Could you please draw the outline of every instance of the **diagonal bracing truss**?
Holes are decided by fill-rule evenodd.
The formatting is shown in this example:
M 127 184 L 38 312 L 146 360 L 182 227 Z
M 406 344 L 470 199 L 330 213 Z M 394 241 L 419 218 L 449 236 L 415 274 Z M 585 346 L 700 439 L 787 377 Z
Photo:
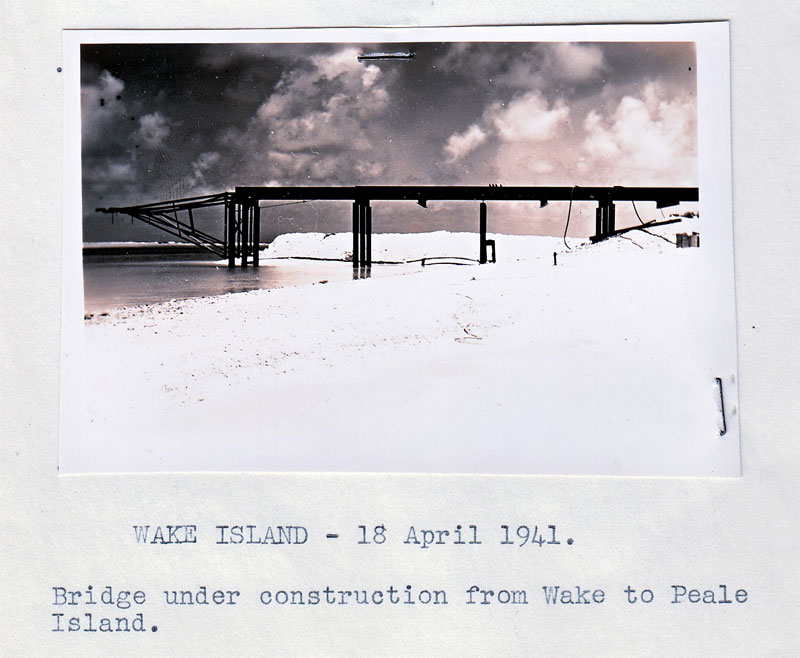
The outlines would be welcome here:
M 215 206 L 226 207 L 225 217 L 229 216 L 226 210 L 231 202 L 231 193 L 226 192 L 210 195 L 200 196 L 126 207 L 98 208 L 97 211 L 112 214 L 125 214 L 189 243 L 216 254 L 221 258 L 227 258 L 226 241 L 199 229 L 195 225 L 194 211 Z

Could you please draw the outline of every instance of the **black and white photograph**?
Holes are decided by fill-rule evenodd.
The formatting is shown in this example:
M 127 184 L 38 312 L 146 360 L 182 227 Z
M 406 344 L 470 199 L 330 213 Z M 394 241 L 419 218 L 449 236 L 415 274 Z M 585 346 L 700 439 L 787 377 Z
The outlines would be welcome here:
M 727 66 L 727 54 L 680 25 L 617 33 L 609 25 L 586 30 L 425 30 L 241 33 L 234 40 L 202 33 L 86 33 L 70 35 L 66 47 L 79 67 L 65 82 L 67 147 L 64 326 L 65 336 L 60 458 L 61 472 L 181 471 L 348 472 L 731 476 L 740 473 L 728 144 L 720 144 L 714 126 L 727 121 L 728 98 L 714 67 Z
M 32 2 L 7 6 L 0 57 L 4 186 L 0 334 L 0 501 L 1 655 L 15 656 L 197 658 L 234 656 L 439 658 L 549 656 L 688 658 L 794 657 L 800 654 L 795 598 L 798 526 L 798 240 L 796 189 L 798 150 L 797 9 L 780 2 L 565 3 L 315 2 Z

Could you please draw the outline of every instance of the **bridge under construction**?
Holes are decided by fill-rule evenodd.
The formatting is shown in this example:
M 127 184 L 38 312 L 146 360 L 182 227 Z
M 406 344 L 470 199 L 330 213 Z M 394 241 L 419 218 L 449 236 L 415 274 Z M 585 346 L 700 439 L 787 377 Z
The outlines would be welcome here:
M 616 202 L 655 202 L 658 208 L 671 207 L 683 202 L 695 202 L 700 199 L 697 187 L 626 187 L 534 186 L 380 185 L 375 186 L 236 186 L 235 191 L 124 207 L 97 208 L 97 212 L 128 215 L 227 260 L 229 267 L 259 266 L 261 202 L 351 201 L 353 234 L 352 264 L 354 268 L 370 267 L 372 263 L 372 201 L 412 201 L 425 208 L 428 202 L 463 201 L 478 203 L 479 263 L 487 263 L 490 248 L 495 260 L 494 242 L 487 238 L 488 217 L 487 202 L 539 202 L 541 208 L 553 201 L 569 202 L 571 211 L 572 204 L 579 202 L 597 202 L 594 234 L 590 240 L 596 242 L 637 227 L 616 228 Z M 216 236 L 195 227 L 195 210 L 219 206 L 223 211 L 222 236 Z M 655 226 L 666 222 L 651 222 L 646 226 Z

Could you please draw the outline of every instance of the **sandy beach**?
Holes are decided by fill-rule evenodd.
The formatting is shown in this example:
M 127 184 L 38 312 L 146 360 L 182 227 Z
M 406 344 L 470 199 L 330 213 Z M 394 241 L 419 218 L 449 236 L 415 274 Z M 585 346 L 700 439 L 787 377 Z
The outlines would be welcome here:
M 693 220 L 646 231 L 634 231 L 595 245 L 571 239 L 569 250 L 560 238 L 495 235 L 499 262 L 482 266 L 406 263 L 371 278 L 249 292 L 120 309 L 85 323 L 88 430 L 69 449 L 66 470 L 219 470 L 534 473 L 706 473 L 717 456 L 710 450 L 706 464 L 688 447 L 701 436 L 719 434 L 712 375 L 700 359 L 683 357 L 702 353 L 708 326 L 697 281 L 702 277 L 702 249 L 675 249 L 674 233 L 692 229 Z M 374 236 L 374 259 L 396 261 L 477 255 L 476 234 L 439 232 L 428 234 Z M 263 255 L 262 267 L 314 267 L 319 265 L 290 257 L 345 258 L 352 242 L 349 234 L 309 234 L 282 235 Z M 680 443 L 688 444 L 684 464 Z

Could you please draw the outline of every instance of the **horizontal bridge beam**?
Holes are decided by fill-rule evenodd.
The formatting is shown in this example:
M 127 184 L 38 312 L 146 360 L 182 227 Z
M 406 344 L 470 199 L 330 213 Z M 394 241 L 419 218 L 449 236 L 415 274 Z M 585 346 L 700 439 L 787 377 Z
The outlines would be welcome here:
M 278 186 L 260 187 L 246 186 L 236 187 L 234 196 L 241 200 L 287 200 L 412 201 L 595 201 L 603 203 L 618 201 L 654 201 L 661 207 L 699 200 L 699 192 L 697 187 L 649 187 L 511 186 L 460 186 L 436 185 L 426 186 L 400 185 L 378 186 Z

